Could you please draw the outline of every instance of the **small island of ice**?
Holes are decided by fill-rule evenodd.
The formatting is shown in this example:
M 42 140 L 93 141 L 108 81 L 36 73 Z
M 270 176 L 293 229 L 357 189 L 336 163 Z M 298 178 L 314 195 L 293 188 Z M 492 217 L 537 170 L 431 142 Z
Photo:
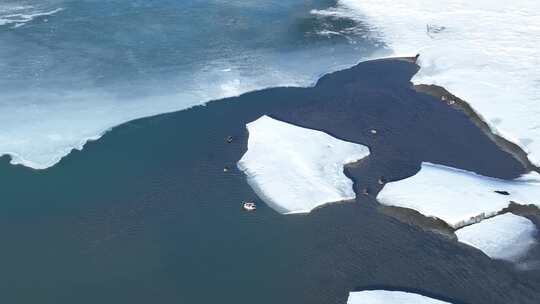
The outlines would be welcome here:
M 455 231 L 459 241 L 477 248 L 493 259 L 501 259 L 516 262 L 525 255 L 525 254 L 535 243 L 536 227 L 529 219 L 509 213 L 506 213 L 463 228 Z
M 367 290 L 369 291 L 351 292 L 348 299 L 347 304 L 395 304 L 393 303 L 400 304 L 447 304 L 450 302 L 446 302 L 434 299 L 424 296 L 412 293 L 398 291 L 376 290 Z
M 509 205 L 510 201 L 525 205 L 534 204 L 540 207 L 540 175 L 536 173 L 531 173 L 510 181 L 486 177 L 470 172 L 428 163 L 423 163 L 419 172 L 410 178 L 394 182 L 388 183 L 378 195 L 377 198 L 381 204 L 413 209 L 425 215 L 440 218 L 453 227 L 458 228 L 464 225 L 476 222 L 486 217 L 494 215 Z
M 238 163 L 238 168 L 246 174 L 249 183 L 263 201 L 279 212 L 284 213 L 301 213 L 308 212 L 318 206 L 328 203 L 355 198 L 352 181 L 344 175 L 343 168 L 344 164 L 356 161 L 369 155 L 369 149 L 365 146 L 340 140 L 320 131 L 303 128 L 273 119 L 266 115 L 246 125 L 249 132 L 248 149 Z

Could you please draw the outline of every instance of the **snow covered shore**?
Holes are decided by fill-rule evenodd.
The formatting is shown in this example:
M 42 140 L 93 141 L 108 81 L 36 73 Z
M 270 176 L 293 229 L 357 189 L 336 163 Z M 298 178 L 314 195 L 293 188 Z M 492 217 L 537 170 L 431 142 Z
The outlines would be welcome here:
M 540 207 L 540 173 L 531 173 L 514 180 L 509 181 L 485 177 L 471 172 L 428 163 L 423 163 L 419 172 L 410 178 L 386 184 L 377 197 L 381 204 L 407 208 L 416 210 L 426 216 L 431 216 L 439 218 L 455 228 L 476 222 L 486 217 L 492 216 L 508 206 L 511 201 L 524 205 L 535 204 Z
M 246 174 L 249 183 L 262 200 L 281 213 L 305 213 L 323 204 L 355 198 L 352 181 L 344 175 L 343 168 L 344 164 L 356 161 L 369 155 L 369 149 L 365 146 L 336 139 L 323 132 L 299 127 L 273 119 L 267 116 L 263 116 L 247 125 L 249 133 L 248 149 L 238 163 L 238 168 Z
M 356 19 L 369 25 L 377 38 L 383 41 L 395 56 L 413 56 L 420 53 L 418 64 L 422 67 L 412 80 L 414 84 L 433 84 L 443 87 L 456 96 L 468 102 L 483 118 L 494 132 L 517 144 L 529 154 L 529 159 L 538 166 L 540 162 L 540 73 L 540 60 L 540 2 L 535 0 L 497 1 L 468 1 L 464 0 L 448 1 L 411 0 L 407 1 L 379 0 L 358 1 L 354 0 L 340 0 L 340 16 Z
M 398 291 L 376 290 L 367 290 L 369 291 L 351 292 L 348 299 L 347 304 L 388 304 L 392 303 L 407 304 L 442 304 L 449 303 L 424 296 L 412 293 Z

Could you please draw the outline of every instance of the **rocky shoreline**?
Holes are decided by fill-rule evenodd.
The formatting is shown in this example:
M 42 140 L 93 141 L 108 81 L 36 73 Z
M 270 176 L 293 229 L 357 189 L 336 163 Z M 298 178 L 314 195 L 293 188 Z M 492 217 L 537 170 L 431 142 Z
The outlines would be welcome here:
M 473 108 L 468 103 L 449 92 L 445 88 L 435 85 L 414 85 L 414 89 L 419 92 L 428 94 L 433 96 L 448 104 L 448 105 L 461 111 L 467 115 L 471 120 L 474 123 L 494 142 L 503 150 L 509 153 L 522 163 L 525 168 L 529 171 L 533 171 L 540 172 L 540 167 L 534 165 L 527 157 L 527 153 L 516 144 L 493 132 L 489 126 Z

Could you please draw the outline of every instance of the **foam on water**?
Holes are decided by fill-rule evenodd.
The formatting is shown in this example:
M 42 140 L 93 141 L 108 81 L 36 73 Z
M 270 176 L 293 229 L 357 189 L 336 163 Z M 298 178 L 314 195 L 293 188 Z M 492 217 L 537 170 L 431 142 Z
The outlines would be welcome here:
M 8 4 L 0 4 L 0 26 L 12 26 L 12 28 L 17 28 L 22 26 L 29 22 L 30 22 L 39 17 L 51 16 L 62 11 L 63 8 L 45 9 L 31 5 L 17 4 L 16 3 Z
M 96 139 L 112 127 L 134 119 L 188 108 L 211 100 L 234 96 L 253 90 L 275 86 L 310 86 L 322 74 L 350 66 L 375 47 L 359 43 L 363 37 L 354 33 L 343 36 L 322 37 L 316 35 L 320 28 L 333 28 L 332 23 L 339 21 L 315 18 L 308 12 L 323 5 L 317 1 L 307 4 L 303 1 L 282 2 L 278 1 L 197 1 L 193 2 L 97 1 L 28 0 L 13 2 L 0 6 L 0 17 L 5 26 L 0 26 L 0 131 L 0 155 L 9 154 L 13 163 L 40 169 L 52 166 L 73 149 L 81 149 L 88 140 Z
M 483 117 L 495 132 L 514 142 L 524 149 L 533 163 L 540 165 L 540 62 L 540 0 L 493 1 L 484 0 L 472 1 L 463 0 L 451 1 L 409 0 L 405 1 L 383 0 L 340 0 L 339 14 L 343 15 L 343 9 L 349 9 L 349 16 L 367 22 L 395 56 L 413 56 L 419 53 L 421 69 L 413 79 L 414 84 L 433 84 L 445 87 L 448 91 L 470 103 Z M 336 14 L 334 9 L 328 13 Z
M 58 8 L 50 11 L 42 12 L 31 13 L 27 14 L 21 13 L 12 14 L 0 16 L 0 26 L 4 25 L 13 24 L 15 28 L 22 26 L 26 23 L 32 21 L 37 17 L 48 16 L 55 14 L 63 10 L 62 8 Z

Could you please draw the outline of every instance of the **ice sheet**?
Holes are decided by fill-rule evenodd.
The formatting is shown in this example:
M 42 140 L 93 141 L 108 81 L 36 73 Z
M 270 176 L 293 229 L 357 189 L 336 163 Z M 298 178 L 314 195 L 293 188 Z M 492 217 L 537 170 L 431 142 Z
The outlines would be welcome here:
M 516 262 L 525 255 L 528 250 L 535 244 L 536 227 L 529 219 L 509 213 L 507 213 L 486 219 L 479 223 L 464 227 L 456 231 L 457 236 L 459 241 L 470 245 L 479 249 L 491 258 L 500 259 Z
M 509 205 L 510 201 L 525 205 L 532 204 L 540 205 L 540 173 L 531 173 L 510 181 L 486 177 L 470 172 L 428 163 L 423 163 L 419 172 L 410 178 L 386 184 L 382 191 L 378 194 L 377 198 L 382 204 L 408 208 L 416 210 L 424 215 L 437 217 L 443 220 L 453 227 L 457 227 L 474 222 L 495 214 Z M 494 191 L 507 191 L 508 195 L 501 194 Z
M 354 198 L 353 182 L 343 174 L 343 165 L 363 158 L 369 155 L 369 149 L 362 145 L 343 141 L 332 137 L 324 132 L 303 128 L 273 119 L 267 116 L 263 116 L 247 125 L 249 133 L 248 149 L 238 163 L 238 167 L 246 174 L 250 185 L 265 202 L 278 211 L 284 213 L 301 213 L 308 212 L 318 206 L 328 203 Z

